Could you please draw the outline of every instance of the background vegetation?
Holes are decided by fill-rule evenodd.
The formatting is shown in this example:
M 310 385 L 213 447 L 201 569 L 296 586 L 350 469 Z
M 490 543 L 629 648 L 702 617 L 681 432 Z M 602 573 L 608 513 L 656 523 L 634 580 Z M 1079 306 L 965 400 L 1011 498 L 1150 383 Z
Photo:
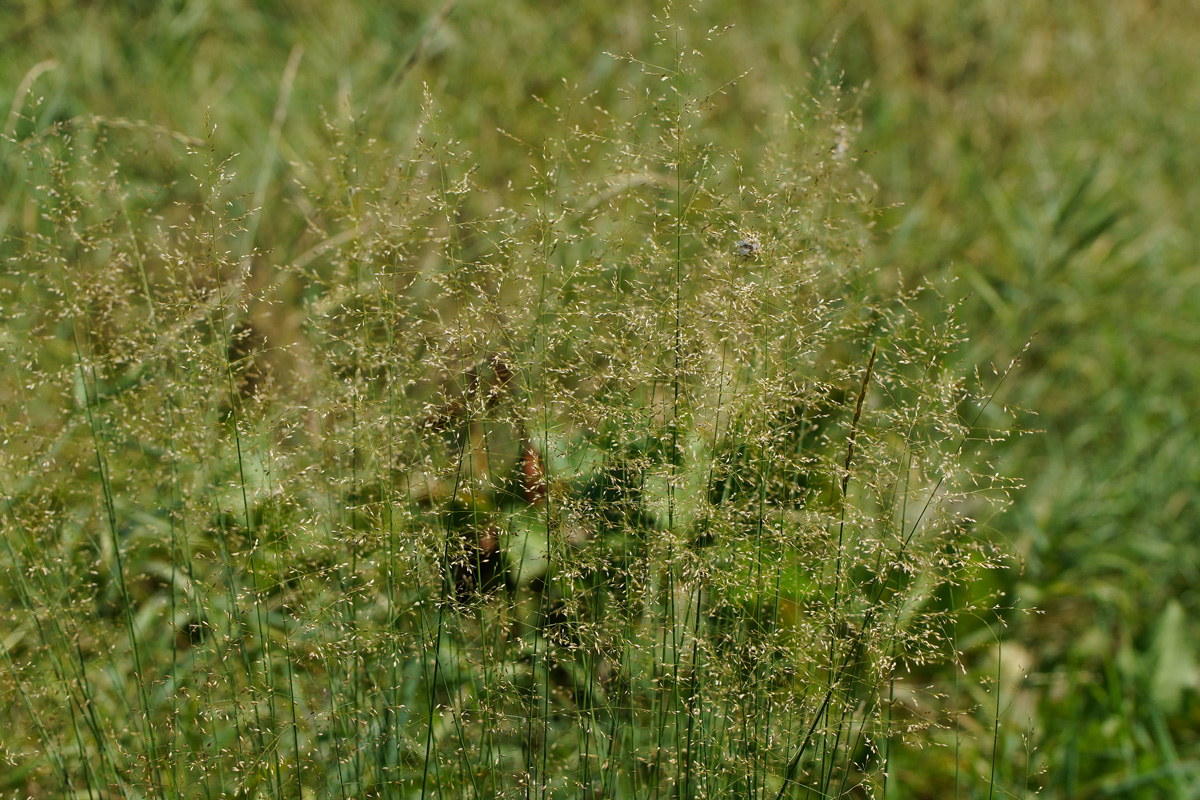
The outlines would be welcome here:
M 1193 66 L 1200 9 L 1176 2 L 699 3 L 671 14 L 653 3 L 262 4 L 17 2 L 0 8 L 3 480 L 3 790 L 11 796 L 590 796 L 1165 797 L 1197 793 L 1196 524 L 1200 277 L 1194 236 L 1200 156 L 1190 142 L 1200 111 Z

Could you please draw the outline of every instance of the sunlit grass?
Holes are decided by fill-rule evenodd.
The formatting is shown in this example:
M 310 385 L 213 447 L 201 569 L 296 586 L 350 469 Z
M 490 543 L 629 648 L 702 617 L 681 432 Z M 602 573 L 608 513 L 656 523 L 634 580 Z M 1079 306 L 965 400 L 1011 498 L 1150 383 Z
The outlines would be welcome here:
M 771 124 L 770 141 L 754 171 L 703 135 L 716 100 L 737 86 L 699 73 L 696 31 L 668 20 L 653 51 L 665 67 L 640 58 L 620 114 L 567 105 L 528 160 L 523 184 L 490 190 L 428 96 L 420 135 L 408 152 L 327 128 L 328 160 L 300 166 L 309 243 L 293 261 L 274 262 L 256 249 L 271 161 L 263 163 L 253 205 L 242 213 L 229 195 L 239 161 L 218 156 L 219 131 L 200 141 L 108 118 L 78 118 L 15 142 L 38 216 L 15 242 L 9 295 L 26 309 L 8 386 L 24 400 L 11 416 L 5 468 L 8 567 L 19 612 L 6 652 L 10 684 L 25 703 L 19 728 L 45 755 L 20 759 L 24 785 L 96 796 L 498 795 L 779 795 L 860 791 L 882 796 L 891 752 L 932 724 L 897 699 L 898 668 L 956 658 L 945 633 L 962 609 L 937 597 L 998 557 L 947 502 L 991 490 L 996 480 L 959 462 L 978 405 L 948 365 L 962 334 L 950 316 L 923 322 L 909 307 L 932 288 L 883 293 L 862 262 L 871 224 L 871 191 L 853 157 L 854 112 L 834 83 Z M 169 203 L 129 178 L 126 160 L 148 145 L 172 155 Z M 285 110 L 297 60 L 291 59 L 277 107 Z M 36 127 L 37 101 L 18 119 Z
M 290 17 L 221 4 L 97 6 L 58 2 L 0 11 L 2 315 L 4 631 L 0 693 L 12 711 L 0 785 L 15 794 L 271 795 L 759 795 L 854 792 L 881 797 L 1188 793 L 1188 711 L 1195 688 L 1189 511 L 1194 505 L 1194 244 L 1191 240 L 1194 9 L 1121 3 L 1049 10 L 997 2 L 879 7 L 704 3 L 670 16 L 648 6 L 295 6 Z M 1014 424 L 1009 399 L 1038 411 L 1039 436 L 993 440 Z M 1000 534 L 1022 558 L 1023 571 L 989 569 Z M 1000 506 L 1014 474 L 1031 485 Z M 1032 337 L 1019 373 L 1001 380 Z

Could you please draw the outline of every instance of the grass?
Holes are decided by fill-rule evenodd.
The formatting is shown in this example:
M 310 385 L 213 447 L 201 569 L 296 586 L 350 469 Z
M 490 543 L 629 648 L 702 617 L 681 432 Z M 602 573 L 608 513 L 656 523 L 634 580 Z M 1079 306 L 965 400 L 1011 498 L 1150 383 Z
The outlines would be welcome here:
M 1190 49 L 1196 14 L 1183 4 L 1158 14 L 1131 2 L 1046 10 L 1002 2 L 870 8 L 844 4 L 662 7 L 303 4 L 273 11 L 224 3 L 101 6 L 54 2 L 0 11 L 5 120 L 0 148 L 0 306 L 4 608 L 0 689 L 11 712 L 3 743 L 5 796 L 956 796 L 1190 796 L 1195 782 L 1192 529 L 1195 250 L 1186 228 L 1195 204 Z

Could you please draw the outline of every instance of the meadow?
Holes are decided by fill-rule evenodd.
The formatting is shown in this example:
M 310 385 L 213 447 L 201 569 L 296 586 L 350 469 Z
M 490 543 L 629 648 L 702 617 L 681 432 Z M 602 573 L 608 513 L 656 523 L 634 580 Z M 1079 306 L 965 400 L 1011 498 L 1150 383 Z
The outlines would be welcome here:
M 1056 4 L 1026 2 L 794 3 L 244 3 L 231 0 L 95 3 L 48 0 L 0 6 L 0 708 L 0 798 L 808 798 L 1193 797 L 1200 793 L 1197 625 L 1200 342 L 1195 62 L 1200 10 L 1181 0 Z

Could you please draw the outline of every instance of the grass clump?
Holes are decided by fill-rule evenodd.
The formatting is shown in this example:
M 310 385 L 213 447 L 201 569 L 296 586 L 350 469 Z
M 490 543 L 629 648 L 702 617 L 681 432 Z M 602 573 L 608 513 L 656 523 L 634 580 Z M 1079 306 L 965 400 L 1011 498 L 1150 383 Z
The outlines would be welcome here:
M 622 58 L 625 93 L 604 107 L 568 86 L 565 101 L 543 106 L 556 123 L 536 142 L 510 135 L 524 167 L 509 184 L 488 186 L 430 90 L 407 149 L 358 135 L 358 121 L 325 120 L 326 158 L 291 165 L 291 219 L 269 227 L 298 232 L 292 246 L 266 248 L 261 206 L 232 190 L 240 161 L 219 155 L 219 130 L 200 140 L 96 116 L 38 128 L 7 142 L 28 183 L 6 245 L 1 305 L 5 326 L 3 497 L 7 627 L 3 692 L 21 701 L 7 738 L 13 790 L 98 796 L 783 797 L 897 794 L 898 751 L 959 727 L 958 708 L 919 680 L 931 663 L 959 663 L 958 620 L 966 614 L 991 619 L 996 598 L 971 596 L 974 576 L 1003 562 L 973 524 L 1004 487 L 974 457 L 986 403 L 951 366 L 964 334 L 953 315 L 930 284 L 911 288 L 866 261 L 875 188 L 857 167 L 855 100 L 832 81 L 770 122 L 753 163 L 705 134 L 735 83 L 698 70 L 707 36 L 669 16 L 643 54 Z M 170 184 L 140 181 L 135 167 L 148 151 L 170 167 Z

